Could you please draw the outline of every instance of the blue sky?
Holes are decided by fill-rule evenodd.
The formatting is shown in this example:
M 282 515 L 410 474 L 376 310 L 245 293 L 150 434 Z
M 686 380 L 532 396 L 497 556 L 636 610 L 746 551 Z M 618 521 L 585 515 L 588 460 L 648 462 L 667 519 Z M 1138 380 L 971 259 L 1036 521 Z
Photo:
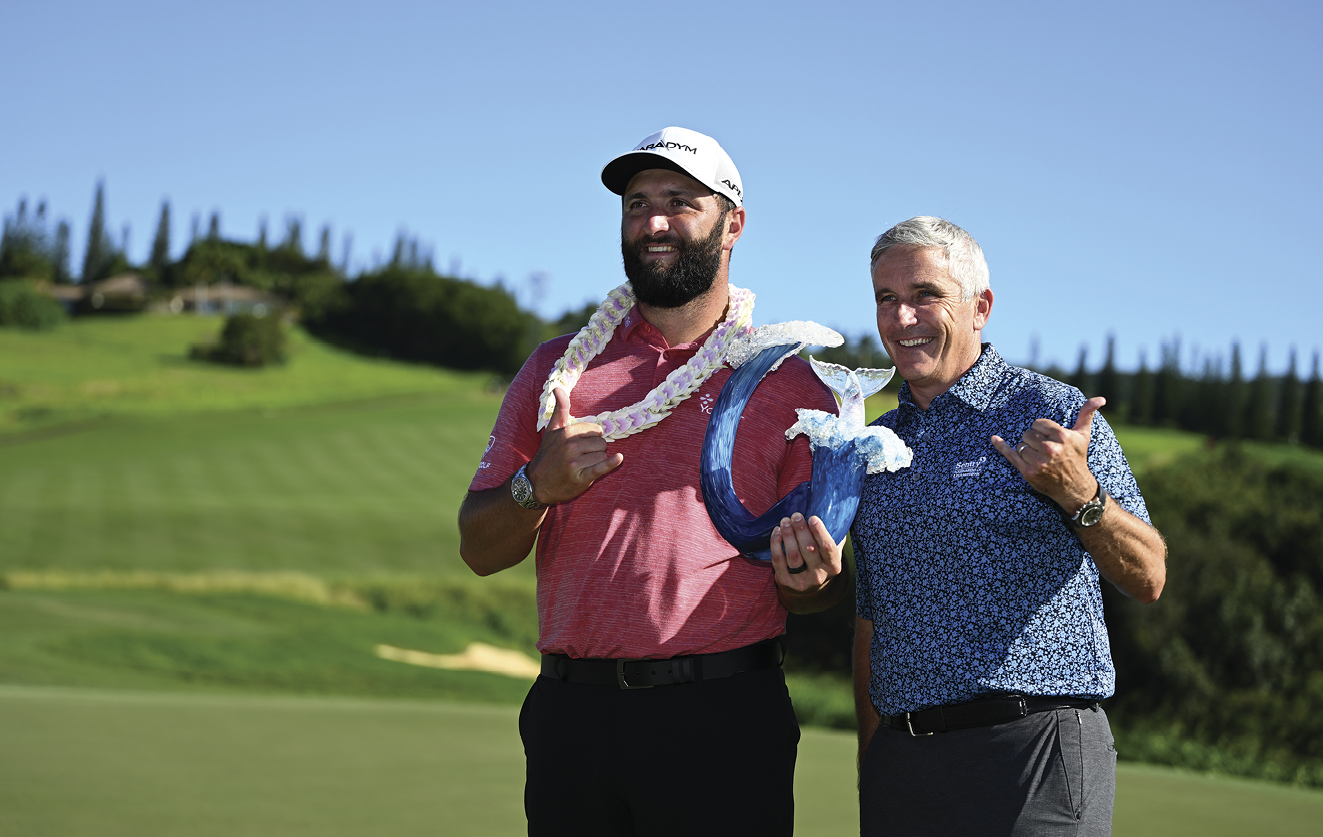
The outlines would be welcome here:
M 347 232 L 357 267 L 384 257 L 401 227 L 432 247 L 438 267 L 487 283 L 500 278 L 546 316 L 594 300 L 619 283 L 618 202 L 597 180 L 603 164 L 655 130 L 674 123 L 712 134 L 728 149 L 744 177 L 749 226 L 734 255 L 732 280 L 759 293 L 757 323 L 810 318 L 854 336 L 874 330 L 866 254 L 878 233 L 913 214 L 941 215 L 965 227 L 981 242 L 990 263 L 995 303 L 987 336 L 1012 360 L 1073 365 L 1082 344 L 1099 366 L 1107 334 L 1115 333 L 1120 366 L 1134 369 L 1142 349 L 1153 364 L 1161 341 L 1181 338 L 1185 363 L 1240 342 L 1251 373 L 1263 344 L 1275 372 L 1295 346 L 1303 375 L 1323 341 L 1316 317 L 1323 310 L 1321 122 L 1323 4 L 1301 2 L 1219 3 L 604 3 L 225 2 L 45 2 L 8 4 L 3 16 L 6 75 L 0 90 L 0 209 L 11 214 L 22 195 L 72 223 L 78 266 L 97 180 L 105 179 L 110 229 L 130 228 L 130 256 L 144 259 L 164 198 L 171 202 L 175 255 L 186 246 L 192 217 L 219 212 L 224 236 L 252 240 L 263 217 L 277 237 L 288 214 L 300 215 L 310 249 L 324 223 L 332 227 L 337 259 Z

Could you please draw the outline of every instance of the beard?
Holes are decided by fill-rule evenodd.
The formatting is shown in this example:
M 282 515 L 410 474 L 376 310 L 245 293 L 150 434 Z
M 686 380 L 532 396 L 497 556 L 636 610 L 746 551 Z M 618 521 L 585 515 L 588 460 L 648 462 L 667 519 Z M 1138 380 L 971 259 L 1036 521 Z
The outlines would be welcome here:
M 632 242 L 626 240 L 622 234 L 621 247 L 625 274 L 631 283 L 635 297 L 641 303 L 652 307 L 668 309 L 682 307 L 710 290 L 720 269 L 725 217 L 723 213 L 706 237 L 697 241 L 686 240 L 671 232 L 658 237 L 642 237 Z M 669 268 L 658 262 L 644 262 L 640 252 L 649 244 L 668 244 L 676 247 L 678 257 Z

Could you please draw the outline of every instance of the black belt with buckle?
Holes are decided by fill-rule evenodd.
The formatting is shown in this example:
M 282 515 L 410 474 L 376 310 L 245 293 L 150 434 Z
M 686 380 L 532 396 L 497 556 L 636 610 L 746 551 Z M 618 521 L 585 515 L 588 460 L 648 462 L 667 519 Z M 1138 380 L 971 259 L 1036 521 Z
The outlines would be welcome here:
M 739 673 L 781 666 L 785 656 L 782 641 L 780 637 L 730 651 L 675 657 L 667 659 L 578 659 L 556 654 L 542 655 L 541 675 L 568 683 L 611 686 L 624 690 L 641 689 L 729 677 Z
M 1034 713 L 1068 708 L 1095 709 L 1100 706 L 1099 700 L 1090 698 L 1066 697 L 1045 697 L 1011 694 L 991 696 L 964 703 L 936 707 L 925 710 L 882 716 L 881 721 L 887 727 L 907 731 L 913 736 L 925 736 L 947 731 L 1000 724 L 1020 719 Z

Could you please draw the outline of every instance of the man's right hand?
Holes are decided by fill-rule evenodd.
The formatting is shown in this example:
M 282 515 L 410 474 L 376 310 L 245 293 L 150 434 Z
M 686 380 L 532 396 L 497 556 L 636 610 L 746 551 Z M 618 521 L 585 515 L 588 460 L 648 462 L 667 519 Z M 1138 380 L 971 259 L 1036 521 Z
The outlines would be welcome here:
M 573 422 L 570 412 L 570 396 L 564 389 L 558 387 L 553 390 L 556 407 L 544 434 L 540 448 L 527 467 L 526 473 L 533 487 L 535 499 L 547 505 L 573 500 L 586 491 L 598 479 L 623 464 L 623 454 L 608 452 L 601 425 L 591 422 Z

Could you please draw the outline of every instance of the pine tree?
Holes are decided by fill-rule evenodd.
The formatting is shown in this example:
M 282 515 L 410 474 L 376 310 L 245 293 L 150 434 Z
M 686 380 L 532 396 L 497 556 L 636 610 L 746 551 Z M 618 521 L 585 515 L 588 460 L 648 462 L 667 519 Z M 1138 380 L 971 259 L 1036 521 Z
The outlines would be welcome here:
M 1104 397 L 1107 401 L 1107 405 L 1116 415 L 1124 417 L 1127 411 L 1120 390 L 1120 380 L 1115 365 L 1115 334 L 1109 334 L 1107 338 L 1105 359 L 1102 367 L 1096 377 L 1095 392 L 1088 394 Z
M 213 211 L 210 217 L 209 222 L 207 239 L 210 241 L 219 241 L 221 237 L 219 211 Z
M 1179 426 L 1183 429 L 1206 434 L 1214 438 L 1223 438 L 1227 436 L 1230 424 L 1225 407 L 1227 384 L 1223 377 L 1221 358 L 1205 357 L 1201 377 L 1186 388 L 1186 398 L 1182 404 Z
M 161 205 L 161 218 L 156 223 L 156 235 L 152 240 L 152 250 L 151 255 L 147 257 L 147 262 L 155 273 L 157 281 L 165 282 L 170 271 L 170 200 L 162 200 Z
M 1239 343 L 1233 341 L 1231 354 L 1230 373 L 1225 385 L 1223 402 L 1219 411 L 1221 422 L 1217 436 L 1227 439 L 1238 439 L 1243 437 L 1246 394 Z
M 321 230 L 317 257 L 317 261 L 324 266 L 329 266 L 330 261 L 331 239 L 331 229 L 328 223 Z
M 1179 368 L 1180 343 L 1178 336 L 1171 343 L 1163 342 L 1160 349 L 1161 360 L 1154 382 L 1153 425 L 1175 427 L 1179 421 L 1186 396 L 1184 381 Z
M 52 280 L 57 283 L 68 283 L 72 280 L 70 263 L 71 253 L 71 229 L 68 221 L 62 220 L 57 224 L 56 231 L 51 249 L 52 275 Z
M 1297 375 L 1297 363 L 1296 350 L 1293 346 L 1290 351 L 1287 373 L 1281 377 L 1279 385 L 1279 399 L 1275 431 L 1274 435 L 1277 440 L 1292 443 L 1298 442 L 1300 434 L 1301 404 L 1300 382 Z
M 1273 382 L 1267 368 L 1267 344 L 1261 346 L 1258 369 L 1247 390 L 1244 415 L 1243 434 L 1245 438 L 1261 441 L 1270 440 L 1273 430 Z
M 302 228 L 301 219 L 295 215 L 289 215 L 286 220 L 286 236 L 279 248 L 296 257 L 302 258 L 304 253 L 302 242 Z
M 1068 382 L 1072 386 L 1087 394 L 1090 388 L 1090 376 L 1087 370 L 1087 346 L 1082 345 L 1080 349 L 1076 370 Z
M 341 276 L 348 277 L 350 268 L 353 238 L 351 232 L 345 232 L 343 239 L 343 245 L 341 261 L 339 267 L 339 272 Z
M 84 257 L 81 281 L 85 283 L 97 281 L 106 277 L 114 261 L 115 248 L 106 227 L 105 212 L 104 181 L 98 181 L 94 199 L 94 204 Z
M 1154 378 L 1147 366 L 1145 351 L 1141 349 L 1139 368 L 1133 380 L 1129 416 L 1130 423 L 1145 426 L 1153 423 L 1154 398 Z
M 1314 447 L 1323 447 L 1323 381 L 1320 377 L 1320 357 L 1317 349 L 1313 353 L 1311 377 L 1306 385 L 1302 405 L 1301 428 L 1301 442 Z

